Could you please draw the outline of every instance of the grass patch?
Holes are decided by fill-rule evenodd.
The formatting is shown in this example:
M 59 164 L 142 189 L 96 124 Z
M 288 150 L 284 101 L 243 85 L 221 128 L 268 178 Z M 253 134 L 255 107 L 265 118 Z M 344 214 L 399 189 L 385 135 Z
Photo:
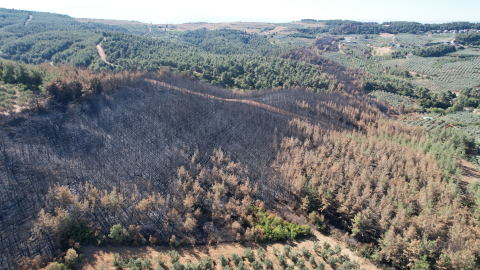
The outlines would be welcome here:
M 279 217 L 272 214 L 266 212 L 262 209 L 258 207 L 252 207 L 250 214 L 254 217 L 254 226 L 262 231 L 263 231 L 263 240 L 270 241 L 277 241 L 293 239 L 310 235 L 310 229 L 308 225 L 300 225 L 295 223 L 291 223 L 284 221 Z

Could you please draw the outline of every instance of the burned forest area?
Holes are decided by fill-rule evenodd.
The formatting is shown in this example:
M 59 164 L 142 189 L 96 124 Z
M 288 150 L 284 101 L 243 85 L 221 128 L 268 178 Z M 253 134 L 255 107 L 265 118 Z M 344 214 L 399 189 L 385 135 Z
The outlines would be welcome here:
M 467 107 L 480 99 L 476 88 L 440 94 L 408 78 L 408 72 L 388 67 L 378 68 L 379 72 L 350 65 L 340 57 L 351 57 L 356 52 L 339 43 L 358 29 L 373 37 L 385 26 L 338 20 L 321 21 L 303 20 L 304 24 L 319 24 L 314 27 L 295 26 L 288 36 L 290 42 L 277 42 L 271 25 L 252 33 L 237 29 L 205 29 L 181 30 L 182 25 L 164 29 L 158 25 L 88 22 L 57 14 L 0 9 L 0 101 L 0 269 L 146 269 L 201 270 L 362 269 L 478 269 L 480 265 L 480 195 L 478 143 L 472 120 L 445 122 L 449 115 L 466 115 L 457 106 Z M 228 253 L 198 259 L 198 264 L 185 259 L 186 250 L 200 251 L 202 247 Z M 169 260 L 160 252 L 153 267 L 149 255 L 153 250 L 168 250 Z M 366 49 L 355 58 L 381 59 Z M 244 248 L 243 257 L 236 254 L 239 245 Z M 401 105 L 388 101 L 384 97 L 402 101 Z M 423 25 L 427 29 L 435 29 L 435 25 Z M 310 45 L 300 43 L 311 38 Z

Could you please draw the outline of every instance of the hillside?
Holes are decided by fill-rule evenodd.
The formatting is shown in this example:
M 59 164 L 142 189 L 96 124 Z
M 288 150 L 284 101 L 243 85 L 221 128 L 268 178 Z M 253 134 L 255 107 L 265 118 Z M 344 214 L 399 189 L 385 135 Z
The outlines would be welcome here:
M 236 23 L 212 24 L 155 25 L 136 22 L 76 19 L 58 14 L 0 9 L 0 227 L 0 269 L 56 269 L 95 268 L 165 269 L 185 270 L 336 269 L 385 268 L 408 269 L 477 269 L 480 264 L 480 185 L 478 181 L 480 121 L 476 107 L 480 104 L 477 45 L 443 45 L 443 39 L 459 39 L 474 43 L 476 36 L 437 33 L 437 29 L 478 29 L 480 25 L 466 22 L 433 25 L 403 22 L 381 24 L 336 20 L 306 20 L 284 24 Z M 152 263 L 159 251 L 169 253 L 170 261 Z M 290 244 L 294 249 L 272 250 Z M 233 258 L 226 263 L 219 252 Z M 404 46 L 389 45 L 393 39 Z M 244 258 L 231 254 L 242 251 Z

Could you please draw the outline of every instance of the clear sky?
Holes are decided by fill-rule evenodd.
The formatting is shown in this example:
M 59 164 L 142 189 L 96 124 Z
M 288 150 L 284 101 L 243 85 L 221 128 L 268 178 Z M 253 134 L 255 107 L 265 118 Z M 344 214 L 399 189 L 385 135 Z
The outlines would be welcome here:
M 136 0 L 132 1 L 92 0 L 81 0 L 77 1 L 61 0 L 11 0 L 2 2 L 1 7 L 66 14 L 73 17 L 82 18 L 133 20 L 148 23 L 159 23 L 214 22 L 248 21 L 253 22 L 288 22 L 303 19 L 347 19 L 361 21 L 374 21 L 379 22 L 395 20 L 400 20 L 436 23 L 454 21 L 463 21 L 480 22 L 480 0 L 458 0 L 454 1 L 438 0 L 328 0 L 244 0 L 236 1 L 214 0 L 187 0 L 155 1 Z

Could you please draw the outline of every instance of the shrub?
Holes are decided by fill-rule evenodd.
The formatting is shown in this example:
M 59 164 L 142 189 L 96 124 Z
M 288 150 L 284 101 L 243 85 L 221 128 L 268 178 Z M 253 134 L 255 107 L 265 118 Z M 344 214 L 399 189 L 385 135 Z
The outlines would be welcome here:
M 254 253 L 251 248 L 246 248 L 243 253 L 244 257 L 248 259 L 251 263 L 252 262 L 255 260 L 255 256 Z
M 314 252 L 318 252 L 321 248 L 321 247 L 318 241 L 314 241 L 313 246 L 313 248 Z
M 308 261 L 314 268 L 316 266 L 316 262 L 314 258 L 314 256 L 310 256 L 310 259 L 309 257 Z
M 269 270 L 273 270 L 273 262 L 269 259 L 268 258 L 264 260 L 264 262 L 265 268 Z
M 278 257 L 279 250 L 275 247 L 273 247 L 273 252 L 276 257 Z
M 252 269 L 255 270 L 261 270 L 263 269 L 262 265 L 260 261 L 254 260 L 251 264 Z
M 299 253 L 298 252 L 294 250 L 295 251 L 291 251 L 289 257 L 295 264 L 297 262 Z
M 286 263 L 286 259 L 285 254 L 280 254 L 278 257 L 278 261 L 280 265 L 284 266 Z
M 159 265 L 159 266 L 156 267 L 155 270 L 164 270 L 164 268 L 163 267 Z
M 324 270 L 325 268 L 325 264 L 323 262 L 319 261 L 317 265 L 316 270 Z
M 222 253 L 219 257 L 219 264 L 223 267 L 227 266 L 229 262 L 229 260 L 223 256 L 223 255 Z
M 285 245 L 284 248 L 284 252 L 286 256 L 289 256 L 289 254 L 291 250 L 291 246 L 287 245 Z
M 292 264 L 288 264 L 286 268 L 284 269 L 287 270 L 294 270 L 294 265 Z
M 210 258 L 212 257 L 207 257 L 203 259 L 200 263 L 200 265 L 203 269 L 208 270 L 208 269 L 213 270 L 214 268 L 214 264 L 212 259 Z
M 314 211 L 309 214 L 309 217 L 312 223 L 314 223 L 316 227 L 319 231 L 323 231 L 323 232 L 327 231 L 327 227 L 324 221 L 324 220 L 323 216 L 319 215 L 318 213 Z
M 179 262 L 178 261 L 174 263 L 173 263 L 171 267 L 172 270 L 181 270 L 183 269 L 183 265 Z
M 236 267 L 237 266 L 238 266 L 241 261 L 243 261 L 241 257 L 238 254 L 234 253 L 231 256 L 231 261 L 233 261 Z
M 140 270 L 142 266 L 142 262 L 138 257 L 137 259 L 131 258 L 127 264 L 125 265 L 126 267 L 131 269 L 132 270 Z
M 264 250 L 262 247 L 259 247 L 257 250 L 257 255 L 262 261 L 265 260 L 266 254 L 265 248 Z
M 245 266 L 243 261 L 244 260 L 240 261 L 236 269 L 237 270 L 247 270 L 246 266 Z
M 168 252 L 168 256 L 170 256 L 170 260 L 172 264 L 173 264 L 179 260 L 179 253 L 177 251 L 173 250 L 172 250 Z
M 301 269 L 305 267 L 305 260 L 303 259 L 299 259 L 296 264 L 297 264 L 297 266 Z
M 198 270 L 198 264 L 195 264 L 187 263 L 184 265 L 184 269 L 187 270 Z
M 302 247 L 301 250 L 302 255 L 307 259 L 311 256 L 311 255 L 307 248 L 306 247 Z
M 229 267 L 231 266 L 226 265 L 224 268 L 224 270 L 233 270 Z
M 340 254 L 341 250 L 341 248 L 337 243 L 337 246 L 336 244 L 334 248 L 335 254 L 338 254 L 336 255 Z
M 326 241 L 323 243 L 323 247 L 324 249 L 328 249 L 332 246 L 327 242 Z
M 69 268 L 76 268 L 77 261 L 78 259 L 78 255 L 74 248 L 69 248 L 67 252 L 65 258 L 64 256 L 65 265 Z
M 325 260 L 330 257 L 328 253 L 328 250 L 327 249 L 323 249 L 321 252 L 320 256 Z
M 152 264 L 149 258 L 144 258 L 144 260 L 142 262 L 142 269 L 147 269 L 147 270 L 151 268 Z
M 124 262 L 120 257 L 118 253 L 116 253 L 113 255 L 114 259 L 113 262 L 112 262 L 114 266 L 118 269 L 122 269 L 123 267 Z
M 177 248 L 179 245 L 178 241 L 176 240 L 176 236 L 174 235 L 172 235 L 170 240 L 169 243 L 172 248 Z
M 334 269 L 334 266 L 337 262 L 338 258 L 334 256 L 330 257 L 327 261 L 327 263 L 333 267 Z
M 164 264 L 164 262 L 162 258 L 160 257 L 162 257 L 162 253 L 159 253 L 156 258 L 155 257 L 156 262 L 159 266 Z
M 67 267 L 62 263 L 54 262 L 56 263 L 51 264 L 49 268 L 49 270 L 67 270 Z
M 127 239 L 129 236 L 127 230 L 120 225 L 121 224 L 115 224 L 117 225 L 113 225 L 108 236 L 114 244 L 124 243 Z

